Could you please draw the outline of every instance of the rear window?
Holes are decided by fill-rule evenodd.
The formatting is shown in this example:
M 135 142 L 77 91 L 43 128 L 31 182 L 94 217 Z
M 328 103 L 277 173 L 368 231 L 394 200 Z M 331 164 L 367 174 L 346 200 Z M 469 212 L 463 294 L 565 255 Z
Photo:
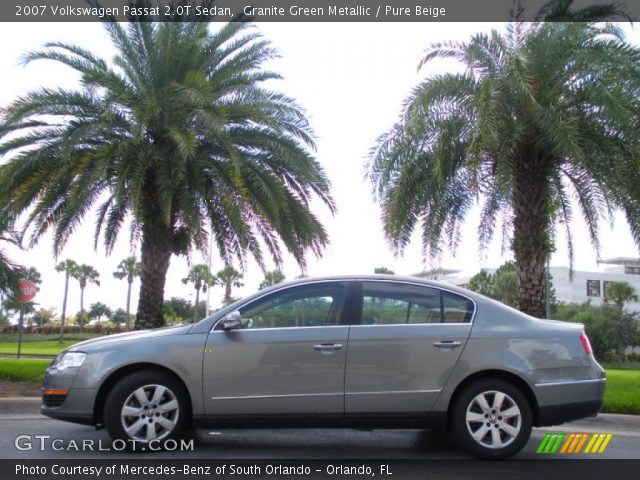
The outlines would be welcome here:
M 411 324 L 440 323 L 469 323 L 473 315 L 474 307 L 473 302 L 459 295 L 430 287 L 393 282 L 363 282 L 361 325 Z

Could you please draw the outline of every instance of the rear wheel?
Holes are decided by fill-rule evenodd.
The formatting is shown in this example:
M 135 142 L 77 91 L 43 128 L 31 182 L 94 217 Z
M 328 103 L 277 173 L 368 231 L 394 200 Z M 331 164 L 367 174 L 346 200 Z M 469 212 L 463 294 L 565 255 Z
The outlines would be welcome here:
M 141 450 L 157 449 L 162 447 L 164 441 L 181 437 L 187 425 L 189 412 L 187 397 L 181 384 L 172 377 L 162 372 L 149 370 L 136 372 L 120 380 L 109 393 L 105 402 L 104 412 L 105 426 L 112 438 L 124 440 L 130 449 Z
M 499 379 L 486 379 L 475 382 L 464 389 L 458 397 L 455 402 L 452 414 L 453 418 L 452 425 L 457 438 L 468 450 L 478 457 L 487 458 L 506 458 L 514 455 L 524 447 L 530 437 L 532 425 L 532 419 L 531 408 L 526 398 L 519 389 L 507 382 Z

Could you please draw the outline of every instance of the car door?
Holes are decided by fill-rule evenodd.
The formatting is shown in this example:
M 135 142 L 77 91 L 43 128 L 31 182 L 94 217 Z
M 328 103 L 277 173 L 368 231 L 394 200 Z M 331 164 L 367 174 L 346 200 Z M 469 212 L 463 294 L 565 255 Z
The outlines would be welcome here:
M 332 417 L 342 417 L 344 413 L 344 376 L 349 326 L 343 323 L 343 310 L 348 296 L 349 282 L 318 282 L 285 288 L 262 297 L 240 308 L 242 328 L 225 332 L 217 324 L 208 336 L 204 355 L 203 372 L 203 389 L 205 408 L 208 416 L 275 417 L 322 415 Z
M 364 281 L 358 287 L 361 306 L 360 324 L 352 326 L 349 339 L 345 384 L 345 415 L 353 417 L 379 413 L 406 415 L 429 412 L 458 360 L 471 330 L 471 322 L 475 307 L 473 302 L 465 297 L 451 292 L 418 284 L 387 281 Z

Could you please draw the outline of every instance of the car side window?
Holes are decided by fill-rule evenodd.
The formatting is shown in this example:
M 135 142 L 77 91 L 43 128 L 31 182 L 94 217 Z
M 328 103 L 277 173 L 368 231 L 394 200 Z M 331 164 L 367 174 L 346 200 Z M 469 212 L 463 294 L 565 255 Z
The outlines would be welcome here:
M 474 305 L 472 301 L 459 295 L 449 292 L 442 291 L 443 305 L 443 321 L 446 323 L 467 323 L 471 322 L 474 310 Z
M 380 282 L 363 282 L 362 324 L 374 325 L 395 324 L 436 323 L 441 323 L 440 292 L 436 289 L 407 284 Z
M 336 325 L 340 324 L 341 316 L 347 293 L 347 283 L 322 283 L 289 288 L 272 294 L 256 301 L 240 309 L 242 328 L 247 329 L 297 327 Z
M 361 325 L 409 324 L 450 323 L 469 323 L 473 315 L 474 305 L 472 301 L 459 295 L 434 288 L 408 284 L 388 282 L 363 282 L 363 295 Z

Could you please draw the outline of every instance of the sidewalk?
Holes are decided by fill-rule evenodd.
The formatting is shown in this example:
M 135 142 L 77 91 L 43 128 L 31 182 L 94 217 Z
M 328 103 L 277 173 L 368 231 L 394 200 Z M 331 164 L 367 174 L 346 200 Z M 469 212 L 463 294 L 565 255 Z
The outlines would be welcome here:
M 41 397 L 4 397 L 0 399 L 0 415 L 7 415 L 29 414 L 27 415 L 39 414 L 41 401 Z

